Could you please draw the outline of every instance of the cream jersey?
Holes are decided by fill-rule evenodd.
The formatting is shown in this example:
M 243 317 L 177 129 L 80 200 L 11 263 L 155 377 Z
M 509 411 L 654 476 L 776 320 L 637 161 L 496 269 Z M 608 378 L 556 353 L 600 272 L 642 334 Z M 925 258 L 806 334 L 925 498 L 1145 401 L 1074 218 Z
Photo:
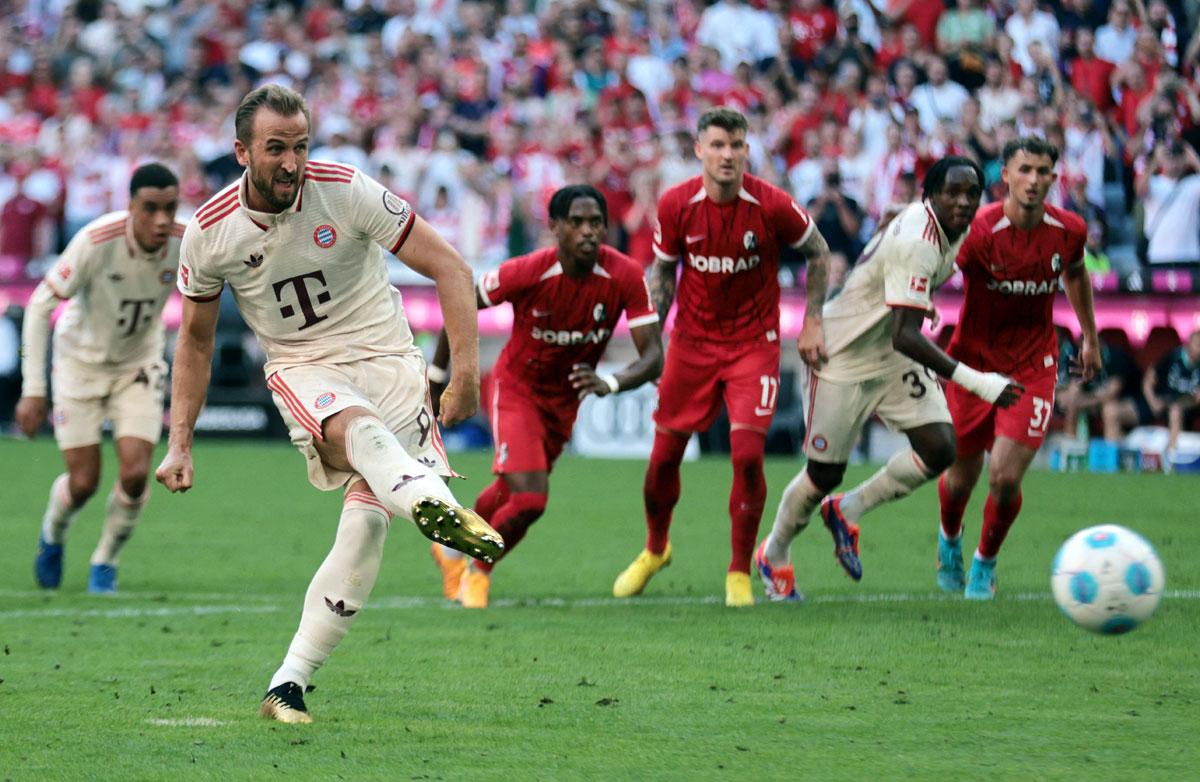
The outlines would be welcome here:
M 826 303 L 823 310 L 824 324 L 829 362 L 817 371 L 820 377 L 845 382 L 866 380 L 911 368 L 912 360 L 896 351 L 892 345 L 892 309 L 900 307 L 932 311 L 931 293 L 954 274 L 956 255 L 968 233 L 951 244 L 927 201 L 907 205 L 885 229 L 872 238 L 838 294 Z
M 59 300 L 69 300 L 54 329 L 54 358 L 56 365 L 69 365 L 75 369 L 69 374 L 80 383 L 90 376 L 116 374 L 163 357 L 165 329 L 160 314 L 173 289 L 185 224 L 176 222 L 165 246 L 154 252 L 146 252 L 136 243 L 128 213 L 120 210 L 95 219 L 77 233 L 36 290 L 29 304 L 23 336 L 23 395 L 45 396 L 45 359 L 49 319 Z
M 416 220 L 409 204 L 360 171 L 342 164 L 308 161 L 296 200 L 290 208 L 277 214 L 254 211 L 246 205 L 247 174 L 223 190 L 198 210 L 184 234 L 179 267 L 178 290 L 196 301 L 211 301 L 219 296 L 224 284 L 230 285 L 243 318 L 259 339 L 267 355 L 265 371 L 268 376 L 284 368 L 314 363 L 346 363 L 376 356 L 401 354 L 416 351 L 399 292 L 390 285 L 382 247 L 395 254 L 406 240 Z

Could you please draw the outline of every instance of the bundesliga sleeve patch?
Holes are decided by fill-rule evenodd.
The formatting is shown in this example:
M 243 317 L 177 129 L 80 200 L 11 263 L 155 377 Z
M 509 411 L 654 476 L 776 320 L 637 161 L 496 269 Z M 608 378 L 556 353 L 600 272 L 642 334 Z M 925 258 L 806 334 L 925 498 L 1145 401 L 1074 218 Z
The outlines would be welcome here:
M 920 276 L 914 275 L 910 277 L 908 289 L 909 298 L 920 300 L 924 300 L 929 290 L 929 278 L 925 276 Z

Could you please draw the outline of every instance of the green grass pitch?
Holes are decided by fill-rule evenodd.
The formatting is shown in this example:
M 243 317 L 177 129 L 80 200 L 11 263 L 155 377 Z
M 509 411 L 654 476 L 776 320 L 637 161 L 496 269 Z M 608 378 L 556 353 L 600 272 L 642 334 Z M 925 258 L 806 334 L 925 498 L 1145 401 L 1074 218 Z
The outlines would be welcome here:
M 491 609 L 474 613 L 444 604 L 426 541 L 404 522 L 395 522 L 373 600 L 315 682 L 312 726 L 283 726 L 258 719 L 257 704 L 294 631 L 308 580 L 330 547 L 340 499 L 307 486 L 300 457 L 286 444 L 198 443 L 196 488 L 182 497 L 157 489 L 121 562 L 121 596 L 104 600 L 84 594 L 87 565 L 115 468 L 107 445 L 103 488 L 70 532 L 63 589 L 52 595 L 34 589 L 31 566 L 37 528 L 51 480 L 62 469 L 52 441 L 35 442 L 0 440 L 0 780 L 97 779 L 448 779 L 1169 779 L 1195 775 L 1200 611 L 1199 480 L 1187 477 L 1031 473 L 1022 514 L 1001 557 L 998 600 L 983 606 L 941 596 L 933 580 L 937 500 L 931 486 L 864 519 L 860 585 L 842 576 L 819 521 L 795 543 L 794 556 L 807 603 L 728 610 L 721 603 L 728 552 L 728 461 L 714 459 L 683 465 L 684 491 L 673 532 L 676 562 L 653 581 L 644 597 L 619 604 L 610 597 L 613 578 L 642 547 L 641 463 L 564 458 L 553 477 L 548 512 L 494 577 Z M 1077 528 L 1109 521 L 1131 526 L 1153 541 L 1166 566 L 1168 595 L 1151 623 L 1126 637 L 1094 638 L 1064 620 L 1049 596 L 1049 568 L 1058 544 Z M 457 454 L 458 497 L 470 501 L 489 478 L 487 453 Z M 770 460 L 766 525 L 798 461 Z M 967 511 L 967 550 L 977 541 L 982 490 Z M 847 482 L 865 478 L 869 468 L 852 468 Z

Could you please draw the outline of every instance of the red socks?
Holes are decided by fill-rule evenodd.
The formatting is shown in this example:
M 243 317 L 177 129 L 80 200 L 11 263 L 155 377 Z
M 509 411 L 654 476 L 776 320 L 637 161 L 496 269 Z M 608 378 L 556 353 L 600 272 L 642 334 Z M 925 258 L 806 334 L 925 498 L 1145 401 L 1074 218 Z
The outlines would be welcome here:
M 731 559 L 728 572 L 750 572 L 750 563 L 766 496 L 766 485 L 763 469 L 765 442 L 765 433 L 738 428 L 730 434 L 733 477 L 729 505 L 731 524 Z
M 970 498 L 970 491 L 958 497 L 950 494 L 946 487 L 945 473 L 942 474 L 937 483 L 940 503 L 941 528 L 944 536 L 948 539 L 954 539 L 961 534 L 963 517 Z
M 673 509 L 680 497 L 680 475 L 679 468 L 688 440 L 687 436 L 664 432 L 659 430 L 656 434 L 644 482 L 644 501 L 646 514 L 647 534 L 646 548 L 653 554 L 662 554 L 667 544 Z
M 984 509 L 984 518 L 978 551 L 979 555 L 990 560 L 996 557 L 1012 524 L 1019 513 L 1022 503 L 1022 494 L 1018 493 L 1012 502 L 1002 504 L 996 501 L 989 492 Z
M 547 501 L 547 495 L 534 492 L 512 493 L 505 502 L 496 509 L 489 521 L 493 527 L 501 536 L 505 545 L 504 555 L 508 556 L 525 535 L 528 529 L 544 512 Z M 477 561 L 473 565 L 482 571 L 490 573 L 495 565 Z
M 507 483 L 502 476 L 498 476 L 495 481 L 484 490 L 477 498 L 473 509 L 486 520 L 491 520 L 499 507 L 507 501 L 511 493 Z

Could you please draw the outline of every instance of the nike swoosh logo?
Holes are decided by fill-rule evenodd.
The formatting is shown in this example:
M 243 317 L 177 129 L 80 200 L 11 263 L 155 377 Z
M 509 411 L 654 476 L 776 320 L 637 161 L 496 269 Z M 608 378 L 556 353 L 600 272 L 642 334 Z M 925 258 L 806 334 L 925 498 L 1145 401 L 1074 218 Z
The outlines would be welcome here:
M 687 236 L 685 239 L 686 244 L 692 244 L 700 241 L 706 237 L 703 235 L 699 235 L 695 236 Z

